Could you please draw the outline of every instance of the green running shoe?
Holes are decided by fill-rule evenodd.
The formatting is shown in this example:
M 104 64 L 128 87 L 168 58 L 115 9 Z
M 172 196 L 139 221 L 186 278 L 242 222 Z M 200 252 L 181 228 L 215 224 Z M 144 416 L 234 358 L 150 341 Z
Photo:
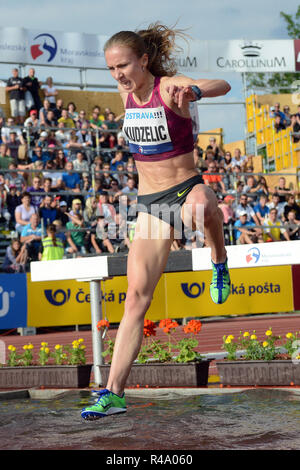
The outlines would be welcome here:
M 227 299 L 230 293 L 231 288 L 231 284 L 230 277 L 227 264 L 227 260 L 223 263 L 216 263 L 212 262 L 213 276 L 212 281 L 210 285 L 210 291 L 211 297 L 214 303 L 219 304 L 224 303 Z
M 123 393 L 122 397 L 119 396 L 107 389 L 104 389 L 96 392 L 99 397 L 96 403 L 85 408 L 81 412 L 81 416 L 86 420 L 96 420 L 100 418 L 114 414 L 123 413 L 127 411 L 125 400 L 125 394 Z

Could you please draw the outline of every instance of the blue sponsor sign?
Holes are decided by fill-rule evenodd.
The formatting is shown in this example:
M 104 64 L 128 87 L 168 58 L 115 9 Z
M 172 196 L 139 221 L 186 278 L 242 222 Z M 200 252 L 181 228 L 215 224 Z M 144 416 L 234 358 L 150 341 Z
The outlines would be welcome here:
M 22 327 L 27 327 L 27 281 L 26 274 L 0 274 L 0 329 L 6 329 Z

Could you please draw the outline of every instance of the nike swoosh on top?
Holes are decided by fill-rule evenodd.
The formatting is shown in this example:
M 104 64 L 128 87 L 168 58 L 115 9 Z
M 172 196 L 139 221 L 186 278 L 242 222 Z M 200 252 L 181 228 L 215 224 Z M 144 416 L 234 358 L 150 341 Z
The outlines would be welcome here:
M 177 196 L 180 197 L 191 187 L 189 187 L 184 190 L 185 191 L 179 192 L 177 194 Z

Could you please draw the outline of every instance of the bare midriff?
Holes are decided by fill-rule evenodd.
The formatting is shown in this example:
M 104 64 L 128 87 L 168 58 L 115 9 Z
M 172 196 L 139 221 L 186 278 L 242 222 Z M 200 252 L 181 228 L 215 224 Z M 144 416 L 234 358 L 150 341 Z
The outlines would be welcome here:
M 192 151 L 192 153 L 180 155 L 176 157 L 165 160 L 154 162 L 146 162 L 136 161 L 136 166 L 139 177 L 139 189 L 138 191 L 139 195 L 151 194 L 157 192 L 165 190 L 183 182 L 188 179 L 199 174 L 195 166 L 193 155 Z

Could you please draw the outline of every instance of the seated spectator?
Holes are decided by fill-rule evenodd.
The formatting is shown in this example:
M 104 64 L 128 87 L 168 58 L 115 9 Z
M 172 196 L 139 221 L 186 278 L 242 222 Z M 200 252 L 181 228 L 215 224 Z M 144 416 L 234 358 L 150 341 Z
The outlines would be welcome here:
M 230 226 L 234 224 L 235 220 L 235 216 L 234 211 L 232 205 L 235 199 L 234 196 L 230 195 L 226 195 L 223 200 L 218 205 L 218 207 L 222 210 L 223 216 L 223 225 L 224 231 L 225 245 L 229 245 L 231 242 L 232 234 L 231 236 Z
M 278 183 L 279 184 L 275 186 L 275 191 L 279 196 L 279 201 L 280 203 L 284 203 L 286 202 L 286 198 L 289 194 L 293 194 L 295 192 L 287 187 L 286 186 L 286 181 L 285 177 L 280 177 Z
M 46 236 L 42 240 L 41 246 L 39 254 L 39 259 L 43 261 L 52 260 L 59 260 L 63 259 L 64 253 L 64 245 L 60 237 L 57 236 L 56 231 L 56 224 L 48 224 L 46 231 Z
M 134 159 L 133 158 L 132 156 L 128 158 L 128 161 L 126 166 L 127 178 L 130 177 L 131 177 L 135 180 L 136 184 L 136 187 L 138 187 L 138 177 Z M 126 185 L 126 181 L 124 185 L 123 181 L 121 181 L 122 186 Z
M 123 152 L 119 150 L 115 152 L 115 154 L 110 163 L 110 167 L 111 171 L 116 171 L 117 166 L 122 164 L 124 169 L 125 169 L 125 164 L 126 164 L 124 160 L 123 159 Z
M 217 143 L 216 138 L 212 136 L 212 137 L 209 138 L 209 144 L 206 149 L 206 153 L 208 150 L 212 151 L 213 155 L 213 159 L 218 161 L 220 157 L 221 157 L 225 154 L 224 153 L 220 146 L 217 145 Z
M 55 117 L 55 114 L 53 109 L 51 109 L 47 111 L 46 118 L 44 122 L 44 126 L 49 128 L 53 128 L 57 126 L 57 121 Z
M 21 232 L 21 243 L 25 243 L 29 259 L 33 261 L 38 260 L 38 255 L 40 250 L 40 246 L 42 237 L 42 228 L 40 224 L 40 219 L 38 214 L 35 213 L 31 215 L 29 224 L 25 225 Z
M 76 121 L 76 127 L 80 129 L 81 129 L 83 125 L 86 125 L 89 129 L 89 124 L 90 124 L 88 119 L 87 119 L 85 110 L 80 110 L 78 118 Z
M 0 169 L 8 169 L 9 165 L 9 164 L 14 162 L 14 158 L 8 155 L 7 150 L 6 144 L 2 143 L 0 146 Z
M 113 205 L 109 203 L 108 198 L 108 193 L 105 191 L 101 190 L 100 192 L 99 190 L 99 200 L 96 215 L 103 215 L 106 221 L 109 223 L 113 222 L 116 213 L 115 209 Z
M 53 221 L 57 219 L 58 213 L 56 206 L 56 202 L 51 195 L 47 194 L 42 201 L 39 208 L 39 216 L 43 224 L 44 228 L 48 226 L 49 224 L 53 223 Z
M 108 163 L 104 163 L 102 167 L 103 172 L 101 180 L 104 188 L 109 189 L 112 178 L 112 176 L 110 170 L 110 164 Z
M 113 179 L 110 184 L 110 190 L 109 188 L 107 192 L 108 192 L 109 202 L 113 204 L 115 203 L 118 198 L 119 191 L 121 188 L 119 185 L 117 180 Z
M 70 216 L 68 215 L 67 208 L 68 210 L 67 202 L 63 200 L 59 202 L 59 209 L 57 209 L 57 219 L 55 219 L 62 223 L 61 224 L 62 228 L 66 227 L 66 225 L 70 220 Z
M 260 176 L 258 180 L 256 188 L 258 196 L 258 197 L 262 194 L 266 195 L 268 198 L 269 194 L 269 190 L 267 182 L 265 178 L 266 177 Z
M 287 128 L 288 127 L 291 125 L 291 115 L 289 106 L 285 105 L 283 108 L 283 112 L 285 117 L 284 116 L 284 120 Z
M 247 217 L 247 222 L 250 222 L 259 225 L 259 220 L 256 215 L 252 206 L 248 202 L 248 196 L 245 194 L 241 194 L 240 198 L 239 203 L 235 211 L 235 217 L 238 218 L 240 217 L 241 213 L 245 213 L 246 211 Z
M 63 123 L 64 127 L 67 128 L 74 128 L 75 126 L 75 122 L 74 124 L 73 118 L 72 120 L 70 116 L 69 118 L 68 110 L 65 108 L 63 108 L 61 112 L 61 116 L 58 120 L 58 124 Z
M 7 149 L 7 155 L 13 160 L 16 165 L 18 164 L 19 148 L 22 145 L 21 142 L 17 136 L 17 134 L 15 130 L 11 130 L 10 133 L 10 137 L 9 141 L 6 145 Z
M 243 192 L 247 194 L 248 198 L 248 202 L 252 204 L 256 202 L 257 200 L 257 186 L 256 186 L 254 177 L 251 175 L 247 177 L 246 184 L 243 189 Z
M 224 155 L 224 166 L 225 170 L 230 172 L 231 170 L 231 168 L 232 156 L 230 151 L 226 151 Z
M 83 211 L 83 215 L 84 221 L 87 227 L 92 228 L 96 227 L 97 221 L 97 217 L 96 212 L 97 214 L 98 201 L 96 197 L 91 196 L 87 198 L 84 210 Z
M 66 236 L 64 232 L 64 228 L 61 220 L 56 219 L 53 223 L 54 226 L 55 224 L 56 230 L 56 237 L 60 239 L 62 242 L 64 247 L 65 247 L 67 242 L 66 240 Z
M 72 200 L 72 205 L 70 213 L 71 216 L 83 215 L 83 211 L 82 202 L 80 199 L 77 198 Z
M 296 212 L 293 208 L 288 212 L 287 216 L 287 220 L 284 224 L 284 226 L 287 231 L 289 235 L 289 239 L 292 240 L 299 240 L 300 238 L 300 221 L 296 219 Z
M 286 241 L 290 240 L 288 231 L 287 231 L 286 227 L 282 228 L 281 229 L 282 223 L 278 216 L 278 210 L 274 207 L 270 209 L 269 216 L 264 220 L 263 237 L 264 241 L 271 242 L 286 240 Z
M 9 188 L 12 184 L 16 186 L 17 190 L 21 192 L 25 188 L 26 184 L 25 180 L 22 175 L 17 172 L 17 167 L 15 163 L 10 163 L 6 177 L 5 183 Z
M 126 186 L 128 178 L 132 176 L 130 176 L 125 174 L 124 172 L 125 168 L 123 164 L 121 163 L 117 165 L 116 171 L 112 176 L 112 178 L 116 181 L 117 181 L 119 187 L 121 188 Z M 131 170 L 131 165 L 129 165 L 129 170 Z M 128 166 L 127 164 L 126 169 L 128 172 Z M 135 181 L 137 180 L 134 177 Z
M 255 224 L 247 220 L 247 212 L 240 212 L 239 216 L 239 220 L 234 223 L 235 230 L 234 230 L 236 242 L 237 245 L 244 244 L 250 244 L 260 242 L 262 242 L 261 234 L 262 233 L 255 228 Z
M 202 176 L 205 184 L 210 186 L 212 182 L 213 183 L 219 183 L 221 187 L 222 192 L 224 193 L 226 192 L 224 182 L 223 184 L 222 177 L 217 172 L 217 167 L 215 162 L 211 162 L 208 166 L 208 170 L 204 172 Z
M 295 143 L 299 142 L 300 138 L 300 118 L 299 114 L 294 114 L 292 115 L 291 116 L 291 123 L 293 135 L 292 137 L 293 143 Z M 297 135 L 294 135 L 295 134 Z
M 62 113 L 62 110 L 64 106 L 63 105 L 63 100 L 61 99 L 57 99 L 56 102 L 56 106 L 54 110 L 56 120 L 59 121 L 57 120 L 61 117 Z
M 16 207 L 20 205 L 22 201 L 21 202 L 21 197 L 17 192 L 17 188 L 14 184 L 9 187 L 9 191 L 6 197 L 6 203 L 7 211 L 8 211 L 10 215 L 9 228 L 11 229 L 15 228 L 15 222 L 16 224 L 15 215 L 15 211 Z
M 121 215 L 120 213 L 116 213 L 114 219 L 114 223 L 110 223 L 108 227 L 108 236 L 114 248 L 114 252 L 126 252 L 129 250 L 131 243 L 128 236 L 128 232 L 127 228 L 126 221 Z
M 277 214 L 278 218 L 282 218 L 284 210 L 284 207 L 286 203 L 280 203 L 280 197 L 278 193 L 273 193 L 272 197 L 271 202 L 268 202 L 267 205 L 270 210 L 274 208 L 278 209 L 277 210 Z
M 70 190 L 74 192 L 79 192 L 80 190 L 80 178 L 79 174 L 74 172 L 73 169 L 74 171 L 73 163 L 71 162 L 67 162 L 65 166 L 65 171 L 62 175 L 62 180 L 64 184 L 66 190 Z
M 93 145 L 92 136 L 91 132 L 89 128 L 89 124 L 87 123 L 83 123 L 81 126 L 80 131 L 79 129 L 76 133 L 78 143 L 83 145 L 83 147 L 90 149 Z
M 52 77 L 48 77 L 46 80 L 46 84 L 42 88 L 45 97 L 50 103 L 50 107 L 54 109 L 56 108 L 56 98 L 58 94 L 58 92 L 53 83 L 53 81 Z
M 239 148 L 235 148 L 237 149 L 234 149 L 234 152 L 231 163 L 231 170 L 233 170 L 235 166 L 239 166 L 241 170 L 241 172 L 245 172 L 245 169 L 247 165 L 248 161 L 248 159 L 246 155 L 242 156 L 241 154 L 241 150 Z
M 82 176 L 80 187 L 81 192 L 85 193 L 86 196 L 92 189 L 93 189 L 91 183 L 88 173 L 83 173 Z
M 64 124 L 65 123 L 61 122 L 57 124 L 58 130 L 55 131 L 55 137 L 58 143 L 58 145 L 62 145 L 61 146 L 67 143 L 69 136 L 69 132 L 66 128 L 65 130 Z
M 105 220 L 103 215 L 100 215 L 96 217 L 96 231 L 95 233 L 91 232 L 91 243 L 92 247 L 97 254 L 104 252 L 114 253 L 114 248 L 111 241 L 109 240 L 107 230 L 107 225 L 105 224 Z
M 93 129 L 97 129 L 102 127 L 103 121 L 100 117 L 100 110 L 98 106 L 95 106 L 92 112 L 92 115 L 89 121 L 90 125 Z
M 300 221 L 300 207 L 295 201 L 295 197 L 293 194 L 289 194 L 287 197 L 286 201 L 287 201 L 286 205 L 284 207 L 283 215 L 286 222 L 288 219 L 288 214 L 292 209 L 295 213 L 295 217 L 297 221 Z
M 27 251 L 25 243 L 23 246 L 18 238 L 13 238 L 11 243 L 6 249 L 5 257 L 3 263 L 2 268 L 4 272 L 9 273 L 14 273 L 25 272 L 25 268 L 27 260 Z
M 258 204 L 257 203 L 254 207 L 254 211 L 259 221 L 260 226 L 261 225 L 263 224 L 265 219 L 268 215 L 270 211 L 269 207 L 267 205 L 268 198 L 265 194 L 261 194 Z
M 137 199 L 138 191 L 136 187 L 135 186 L 135 181 L 133 178 L 129 177 L 127 180 L 126 186 L 125 187 L 121 189 L 120 194 L 125 195 L 128 199 L 129 206 L 137 203 Z
M 79 253 L 84 254 L 86 253 L 85 242 L 85 238 L 86 232 L 82 230 L 85 226 L 84 220 L 82 215 L 78 215 L 72 218 L 72 221 L 69 221 L 66 225 L 67 232 L 66 237 L 68 245 L 67 252 L 70 253 Z
M 40 122 L 38 116 L 38 111 L 34 109 L 32 109 L 29 113 L 29 117 L 25 120 L 24 125 L 26 128 L 31 126 L 33 128 L 39 129 L 40 125 Z
M 42 185 L 41 178 L 38 176 L 34 176 L 33 180 L 32 181 L 32 186 L 28 187 L 27 188 L 28 193 L 29 192 L 31 196 L 31 203 L 34 207 L 38 209 L 42 201 L 44 196 L 42 195 L 33 195 L 30 193 L 34 193 L 36 192 L 40 193 L 44 193 L 44 188 L 43 190 Z
M 10 140 L 10 133 L 13 129 L 17 134 L 19 141 L 20 139 L 21 144 L 25 144 L 21 129 L 15 126 L 15 123 L 14 118 L 10 117 L 9 119 L 8 117 L 6 124 L 1 130 L 1 138 L 3 143 L 8 144 Z
M 286 129 L 286 125 L 281 121 L 281 117 L 279 115 L 275 115 L 274 122 L 274 128 L 276 132 L 277 133 L 281 131 Z
M 87 161 L 83 152 L 82 151 L 78 151 L 76 157 L 76 158 L 73 162 L 73 164 L 74 170 L 80 172 L 82 176 L 83 171 L 89 173 L 89 165 Z
M 125 135 L 121 132 L 120 131 L 117 135 L 117 140 L 116 147 L 117 149 L 122 151 L 123 153 L 123 159 L 126 163 L 128 161 L 128 157 L 132 156 L 131 155 L 131 153 L 129 151 L 128 145 L 126 142 Z
M 74 102 L 69 102 L 67 106 L 67 110 L 69 118 L 71 118 L 74 122 L 74 124 L 77 120 L 79 116 L 78 112 L 76 110 L 76 106 Z
M 21 233 L 24 227 L 29 224 L 31 216 L 36 213 L 36 209 L 35 208 L 31 203 L 31 198 L 29 193 L 28 192 L 24 192 L 21 197 L 21 199 L 22 203 L 18 206 L 17 206 L 15 210 L 16 230 L 20 233 Z
M 61 149 L 57 149 L 54 157 L 54 161 L 56 168 L 56 169 L 60 170 L 64 169 L 67 162 L 67 160 L 64 151 Z
M 278 122 L 284 126 L 284 129 L 286 124 L 285 119 L 285 115 L 280 109 L 280 103 L 276 102 L 275 105 L 270 108 L 270 117 L 274 119 L 276 119 L 276 117 L 279 117 L 280 119 Z
M 47 114 L 50 109 L 50 102 L 48 99 L 44 99 L 43 104 L 44 105 L 40 108 L 39 115 L 39 122 L 41 127 L 45 127 L 46 125 Z

